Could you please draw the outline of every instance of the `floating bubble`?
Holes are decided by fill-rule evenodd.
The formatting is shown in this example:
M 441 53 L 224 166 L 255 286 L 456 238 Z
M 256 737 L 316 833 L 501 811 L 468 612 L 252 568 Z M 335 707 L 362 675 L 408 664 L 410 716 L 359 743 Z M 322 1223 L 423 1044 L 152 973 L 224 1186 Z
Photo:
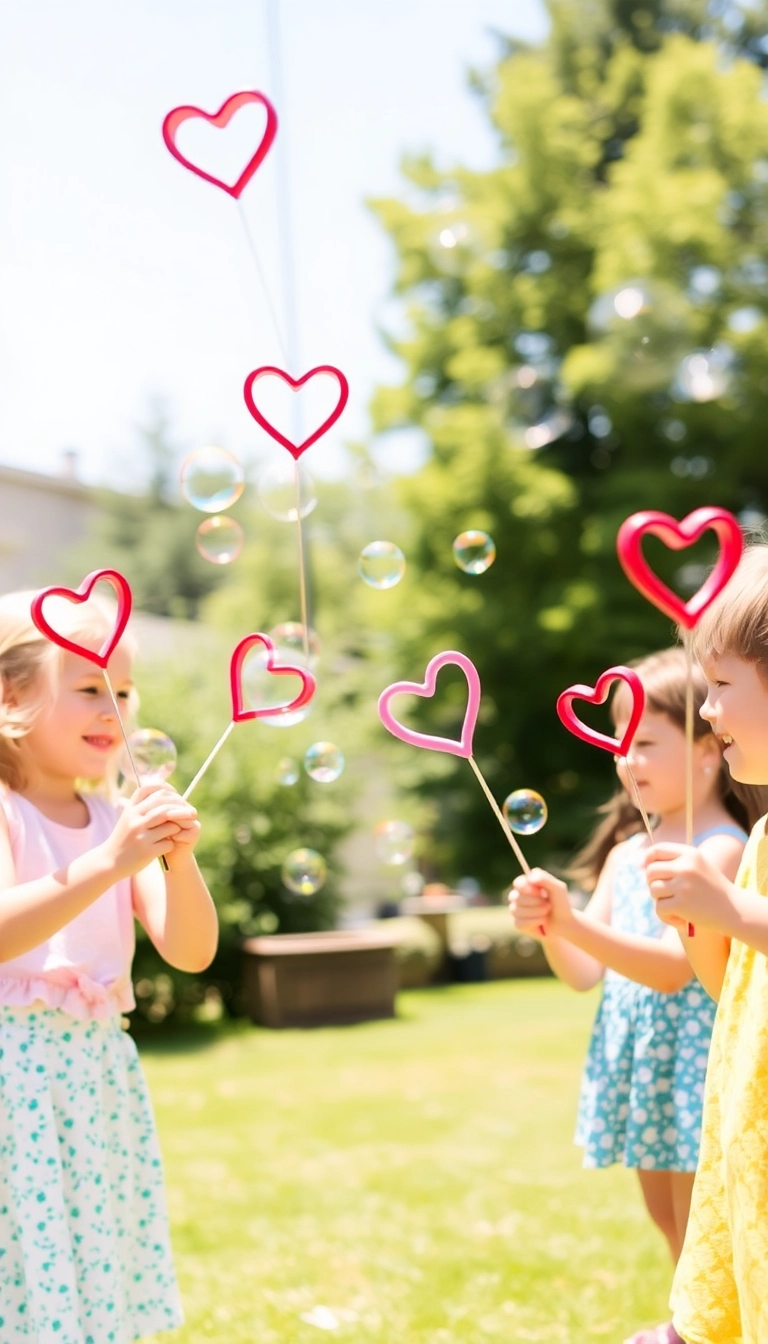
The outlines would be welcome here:
M 547 805 L 543 797 L 532 789 L 522 788 L 511 793 L 505 800 L 502 807 L 503 814 L 511 830 L 517 834 L 528 835 L 536 833 L 545 825 L 548 815 Z
M 234 519 L 223 515 L 217 515 L 203 521 L 196 530 L 196 547 L 202 558 L 209 562 L 220 566 L 230 564 L 240 555 L 243 544 L 243 530 Z
M 183 496 L 194 508 L 207 513 L 218 513 L 232 506 L 241 496 L 245 483 L 245 474 L 242 465 L 236 457 L 228 451 L 217 447 L 205 447 L 193 451 L 184 458 L 180 471 L 180 483 Z
M 695 350 L 684 357 L 677 366 L 671 390 L 677 400 L 705 403 L 719 398 L 727 393 L 731 385 L 734 360 L 734 352 L 729 346 L 721 343 L 710 349 Z
M 198 526 L 195 536 L 196 548 L 201 557 L 210 563 L 218 565 L 227 565 L 237 559 L 242 549 L 243 541 L 243 530 L 231 517 L 219 515 L 205 520 Z
M 496 549 L 494 541 L 485 531 L 470 529 L 459 534 L 453 542 L 453 553 L 456 564 L 463 571 L 471 575 L 479 575 L 485 573 L 493 563 L 496 557 Z
M 385 864 L 396 866 L 406 863 L 412 856 L 415 843 L 415 832 L 410 824 L 401 820 L 387 820 L 378 824 L 374 830 L 374 848 L 379 861 Z M 416 874 L 422 880 L 419 892 L 412 894 L 420 894 L 423 883 L 422 875 Z
M 304 767 L 310 778 L 317 782 L 324 783 L 330 783 L 339 778 L 344 769 L 345 761 L 343 754 L 335 744 L 325 741 L 320 741 L 310 746 L 307 750 L 304 757 Z
M 300 770 L 298 762 L 291 758 L 285 757 L 279 761 L 275 774 L 276 782 L 281 785 L 287 787 L 294 785 L 299 780 Z
M 278 661 L 298 663 L 305 666 L 305 650 L 304 625 L 299 622 L 282 622 L 268 632 L 279 654 Z M 309 665 L 312 670 L 316 665 L 321 653 L 321 642 L 315 630 L 311 626 L 307 633 L 306 645 L 309 651 Z
M 266 512 L 279 521 L 292 522 L 297 521 L 297 484 L 299 495 L 299 516 L 304 519 L 314 510 L 318 502 L 315 483 L 309 471 L 301 464 L 287 458 L 269 464 L 260 473 L 256 482 L 256 495 Z
M 309 848 L 299 848 L 288 855 L 283 864 L 281 874 L 283 883 L 290 891 L 303 896 L 311 896 L 320 890 L 326 881 L 327 867 L 325 860 L 317 851 Z
M 406 564 L 404 554 L 394 543 L 387 541 L 375 541 L 365 547 L 359 556 L 358 568 L 360 576 L 368 586 L 378 590 L 385 590 L 394 587 L 402 578 L 405 572 Z
M 402 881 L 402 889 L 406 896 L 413 898 L 421 896 L 423 892 L 425 884 L 425 880 L 422 874 L 417 871 L 410 871 L 403 876 Z
M 172 739 L 160 730 L 149 728 L 141 728 L 130 733 L 128 738 L 132 756 L 142 784 L 165 782 L 173 774 L 177 761 L 177 749 Z M 124 747 L 118 761 L 118 768 L 127 781 L 134 785 L 135 777 L 129 756 Z
M 523 433 L 523 440 L 526 448 L 534 450 L 542 448 L 559 439 L 574 426 L 574 417 L 572 413 L 566 410 L 554 410 L 547 414 L 537 423 L 529 426 Z
M 650 390 L 664 386 L 669 380 L 669 370 L 684 353 L 690 338 L 690 301 L 673 286 L 657 280 L 632 279 L 599 296 L 590 307 L 587 318 L 590 333 L 606 342 L 615 374 L 639 390 Z
M 247 655 L 243 664 L 241 676 L 243 698 L 247 708 L 275 710 L 259 718 L 259 723 L 273 727 L 289 727 L 304 720 L 312 710 L 313 700 L 296 709 L 288 710 L 290 703 L 300 695 L 301 683 L 298 677 L 278 674 L 269 669 L 267 651 L 256 645 L 253 651 Z M 304 666 L 304 656 L 273 639 L 274 651 L 273 666 Z

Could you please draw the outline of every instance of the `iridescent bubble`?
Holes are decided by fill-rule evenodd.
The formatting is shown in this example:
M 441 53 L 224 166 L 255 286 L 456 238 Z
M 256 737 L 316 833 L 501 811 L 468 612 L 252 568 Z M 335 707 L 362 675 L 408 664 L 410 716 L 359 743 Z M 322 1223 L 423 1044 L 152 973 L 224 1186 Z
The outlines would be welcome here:
M 511 830 L 517 834 L 528 835 L 536 833 L 545 825 L 548 815 L 547 805 L 543 797 L 532 789 L 522 788 L 511 793 L 505 800 L 502 807 L 503 814 Z
M 193 451 L 184 458 L 180 471 L 180 483 L 183 496 L 194 507 L 206 513 L 218 513 L 232 506 L 241 496 L 245 483 L 245 474 L 242 465 L 236 457 L 228 451 L 217 447 L 205 447 Z
M 345 763 L 344 755 L 335 744 L 325 741 L 319 741 L 310 746 L 307 750 L 304 757 L 304 767 L 310 778 L 317 782 L 324 783 L 329 783 L 338 779 L 343 771 Z
M 294 785 L 299 780 L 300 770 L 298 762 L 291 758 L 285 757 L 280 760 L 277 767 L 275 777 L 278 784 L 287 787 Z
M 149 728 L 141 728 L 130 733 L 128 739 L 133 759 L 142 784 L 165 782 L 173 774 L 177 761 L 177 749 L 172 739 L 160 730 Z M 127 752 L 124 747 L 118 761 L 118 767 L 122 775 L 134 785 L 135 781 L 134 772 Z
M 385 590 L 394 587 L 403 577 L 406 567 L 405 555 L 394 543 L 387 541 L 375 541 L 365 547 L 359 556 L 358 568 L 360 576 L 367 585 L 378 590 Z
M 403 876 L 402 883 L 402 888 L 404 892 L 408 897 L 415 898 L 421 896 L 425 885 L 425 880 L 422 874 L 417 871 L 410 871 Z
M 247 708 L 275 710 L 259 719 L 259 723 L 274 727 L 289 727 L 304 720 L 312 710 L 313 700 L 294 710 L 286 708 L 300 695 L 301 683 L 298 677 L 273 672 L 269 670 L 267 651 L 256 645 L 252 652 L 247 655 L 243 664 L 241 675 L 243 698 Z M 273 662 L 275 666 L 304 666 L 303 656 L 273 640 L 275 650 Z
M 243 530 L 235 520 L 227 516 L 217 515 L 203 521 L 196 530 L 196 547 L 202 558 L 211 563 L 221 566 L 232 563 L 240 555 L 243 544 Z
M 377 857 L 382 863 L 394 866 L 404 864 L 412 857 L 415 843 L 415 832 L 410 824 L 401 820 L 387 820 L 378 824 L 374 830 L 374 846 Z M 423 888 L 423 878 L 420 884 Z
M 278 661 L 290 662 L 305 666 L 305 651 L 304 628 L 303 623 L 290 621 L 278 624 L 268 633 L 280 655 Z M 307 633 L 307 645 L 309 652 L 309 668 L 314 669 L 321 654 L 321 642 L 316 631 L 311 626 Z
M 494 541 L 486 532 L 474 528 L 460 533 L 455 539 L 452 546 L 455 562 L 462 571 L 471 575 L 479 575 L 485 573 L 493 563 L 496 557 L 496 549 Z
M 327 878 L 327 866 L 323 856 L 311 848 L 299 848 L 288 855 L 283 864 L 281 874 L 283 883 L 290 891 L 303 896 L 311 896 L 321 889 Z
M 677 366 L 671 390 L 677 400 L 705 403 L 719 398 L 727 393 L 731 385 L 734 361 L 734 352 L 729 346 L 721 343 L 708 350 L 702 349 L 693 351 L 684 357 Z
M 297 521 L 297 484 L 299 493 L 300 518 L 304 518 L 314 510 L 317 504 L 316 486 L 311 474 L 302 464 L 288 458 L 268 464 L 260 473 L 256 482 L 256 491 L 259 501 L 266 512 L 279 521 L 293 522 Z

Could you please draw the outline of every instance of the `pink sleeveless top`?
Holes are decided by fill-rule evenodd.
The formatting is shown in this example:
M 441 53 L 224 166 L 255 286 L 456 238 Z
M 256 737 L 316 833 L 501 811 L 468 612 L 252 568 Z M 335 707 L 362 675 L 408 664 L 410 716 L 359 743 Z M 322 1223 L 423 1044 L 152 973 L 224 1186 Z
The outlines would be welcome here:
M 135 1008 L 130 972 L 135 943 L 131 879 L 121 879 L 48 940 L 16 958 L 0 963 L 0 1006 L 24 1007 L 33 1004 L 59 1009 L 79 1019 L 103 1018 Z M 88 826 L 77 830 L 48 819 L 20 795 L 1 788 L 0 803 L 7 819 L 17 881 L 23 883 L 51 874 L 107 839 L 115 827 L 118 810 L 103 797 L 88 795 L 83 797 L 91 817 Z

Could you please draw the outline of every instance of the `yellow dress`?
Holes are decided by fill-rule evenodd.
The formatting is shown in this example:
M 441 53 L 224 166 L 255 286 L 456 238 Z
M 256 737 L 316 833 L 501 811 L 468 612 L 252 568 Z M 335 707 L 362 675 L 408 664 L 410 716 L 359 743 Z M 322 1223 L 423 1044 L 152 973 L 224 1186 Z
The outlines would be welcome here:
M 768 1344 L 768 958 L 735 939 L 731 948 L 713 1032 L 706 1083 L 700 1155 L 684 1249 L 675 1276 L 671 1298 L 675 1326 L 687 1344 Z M 755 827 L 746 846 L 736 881 L 738 886 L 768 896 L 768 840 L 765 817 Z

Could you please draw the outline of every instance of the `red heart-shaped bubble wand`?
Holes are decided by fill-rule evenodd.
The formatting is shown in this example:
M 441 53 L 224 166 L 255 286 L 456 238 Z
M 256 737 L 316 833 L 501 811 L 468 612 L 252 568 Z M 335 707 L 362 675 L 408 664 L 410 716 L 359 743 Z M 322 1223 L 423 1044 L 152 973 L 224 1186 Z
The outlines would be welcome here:
M 645 693 L 639 677 L 634 670 L 623 666 L 615 666 L 602 673 L 594 687 L 582 684 L 575 684 L 561 693 L 557 701 L 557 714 L 568 730 L 586 742 L 604 749 L 621 758 L 632 787 L 633 797 L 650 840 L 654 844 L 654 835 L 647 812 L 643 804 L 628 758 L 634 736 L 645 709 Z M 573 708 L 573 699 L 580 699 L 592 704 L 603 704 L 608 696 L 611 685 L 618 680 L 624 681 L 629 687 L 632 697 L 632 708 L 629 721 L 621 739 L 609 736 L 590 727 L 577 716 Z M 694 932 L 689 925 L 689 933 Z
M 309 619 L 302 519 L 301 477 L 298 463 L 300 456 L 330 430 L 344 411 L 349 395 L 349 384 L 342 371 L 331 364 L 314 367 L 297 379 L 276 366 L 269 365 L 259 367 L 250 372 L 245 380 L 243 395 L 249 412 L 258 425 L 275 441 L 287 450 L 294 459 L 295 506 L 299 567 L 300 605 L 305 661 L 309 666 Z M 337 383 L 338 391 L 336 403 L 320 424 L 309 435 L 303 435 L 299 400 L 297 395 L 302 388 L 317 378 L 329 378 Z M 276 380 L 287 385 L 293 394 L 293 428 L 291 437 L 272 422 L 257 403 L 255 393 L 256 385 L 263 380 Z
M 440 751 L 463 757 L 468 760 L 505 835 L 523 871 L 527 874 L 531 871 L 522 851 L 473 756 L 473 737 L 480 705 L 481 691 L 479 676 L 473 663 L 466 655 L 453 651 L 445 651 L 432 658 L 427 667 L 424 682 L 399 681 L 391 685 L 382 692 L 378 701 L 379 717 L 387 730 L 402 741 L 421 748 Z M 435 694 L 438 671 L 446 665 L 456 665 L 464 672 L 468 685 L 468 699 L 460 739 L 453 739 L 418 732 L 399 722 L 394 716 L 390 707 L 392 699 L 401 695 L 415 695 L 421 697 L 431 697 Z
M 616 541 L 618 558 L 630 582 L 656 607 L 674 620 L 688 633 L 693 629 L 704 612 L 723 589 L 738 566 L 743 550 L 743 533 L 737 518 L 725 509 L 710 506 L 697 509 L 680 521 L 662 512 L 647 510 L 631 515 L 620 527 Z M 671 549 L 677 551 L 694 544 L 708 529 L 714 532 L 719 545 L 718 558 L 714 567 L 700 588 L 686 603 L 654 574 L 642 552 L 642 540 L 645 535 L 655 536 Z M 687 844 L 693 844 L 694 821 L 693 817 L 694 709 L 693 662 L 690 639 L 686 635 L 683 640 L 687 664 L 685 733 L 686 747 L 686 788 L 685 827 Z M 693 937 L 693 926 L 689 926 L 689 935 Z
M 614 666 L 602 673 L 594 687 L 582 684 L 575 684 L 561 693 L 557 701 L 557 713 L 564 725 L 576 736 L 621 758 L 632 786 L 635 803 L 640 813 L 648 835 L 653 843 L 653 831 L 627 758 L 635 733 L 645 708 L 645 693 L 639 677 L 635 671 L 623 666 Z M 624 681 L 629 687 L 632 698 L 632 708 L 629 721 L 621 739 L 615 738 L 591 728 L 578 717 L 573 708 L 573 699 L 580 699 L 592 704 L 603 704 L 608 696 L 611 685 L 618 680 Z
M 36 627 L 44 636 L 62 648 L 94 663 L 101 669 L 115 712 L 138 788 L 141 782 L 109 674 L 108 663 L 126 628 L 132 608 L 132 594 L 127 580 L 115 569 L 96 570 L 87 576 L 78 589 L 73 590 L 53 585 L 38 592 L 31 602 L 31 616 Z M 91 649 L 69 638 L 51 625 L 44 613 L 44 605 L 50 598 L 61 598 L 75 605 L 87 603 L 97 582 L 107 582 L 112 588 L 117 598 L 117 609 L 114 627 L 98 650 Z
M 108 670 L 108 661 L 125 631 L 132 608 L 132 593 L 127 580 L 115 569 L 96 570 L 87 576 L 78 589 L 73 590 L 58 586 L 52 586 L 42 590 L 33 598 L 30 609 L 33 622 L 44 636 L 65 650 L 91 661 L 100 668 L 111 700 L 137 787 L 142 783 Z M 117 609 L 114 627 L 97 651 L 80 644 L 55 629 L 45 616 L 44 605 L 47 600 L 58 597 L 77 605 L 87 602 L 99 581 L 108 583 L 116 594 Z M 167 859 L 162 855 L 159 860 L 162 868 L 168 872 Z
M 275 647 L 269 636 L 261 633 L 251 633 L 240 641 L 233 652 L 230 663 L 230 686 L 232 706 L 232 714 L 229 724 L 182 795 L 187 800 L 238 723 L 268 717 L 272 718 L 298 710 L 311 700 L 316 690 L 315 678 L 309 670 L 290 664 L 275 664 Z M 284 706 L 246 708 L 242 688 L 242 671 L 245 658 L 252 648 L 260 644 L 266 652 L 266 669 L 271 675 L 297 677 L 301 683 L 301 688 L 297 696 Z

